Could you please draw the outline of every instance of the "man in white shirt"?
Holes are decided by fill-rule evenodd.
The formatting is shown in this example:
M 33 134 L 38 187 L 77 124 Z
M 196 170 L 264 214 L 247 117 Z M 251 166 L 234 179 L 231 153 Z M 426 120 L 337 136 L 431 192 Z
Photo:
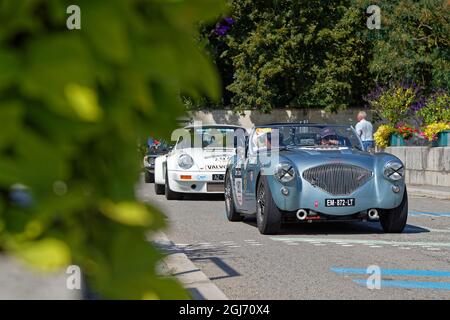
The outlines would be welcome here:
M 357 116 L 358 123 L 356 124 L 355 128 L 358 135 L 361 139 L 363 143 L 364 150 L 367 151 L 371 148 L 374 148 L 373 128 L 372 124 L 368 121 L 366 119 L 367 115 L 365 111 L 360 111 Z

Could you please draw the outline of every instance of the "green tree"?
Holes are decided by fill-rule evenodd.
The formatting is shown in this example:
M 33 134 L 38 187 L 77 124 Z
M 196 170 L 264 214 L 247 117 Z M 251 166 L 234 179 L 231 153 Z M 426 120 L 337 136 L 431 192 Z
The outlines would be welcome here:
M 210 0 L 152 1 L 138 0 L 104 1 L 81 0 L 76 2 L 81 9 L 81 30 L 67 30 L 66 25 L 66 9 L 73 1 L 49 0 L 0 0 L 0 193 L 0 249 L 44 270 L 54 270 L 70 263 L 80 265 L 92 289 L 107 298 L 188 298 L 186 292 L 173 280 L 155 276 L 155 265 L 163 256 L 147 242 L 146 233 L 163 228 L 165 224 L 162 213 L 152 206 L 136 200 L 134 188 L 140 174 L 137 141 L 151 132 L 166 138 L 176 126 L 176 117 L 185 111 L 178 94 L 185 91 L 192 97 L 207 96 L 216 100 L 220 94 L 218 78 L 212 65 L 194 42 L 198 21 L 215 17 L 224 10 L 221 2 Z
M 231 15 L 236 21 L 227 35 L 217 35 L 208 31 L 203 33 L 209 40 L 211 54 L 219 67 L 227 90 L 231 93 L 229 100 L 225 99 L 224 104 L 230 103 L 235 110 L 255 108 L 268 113 L 273 108 L 302 108 L 319 107 L 335 110 L 361 102 L 361 97 L 369 84 L 366 80 L 368 72 L 367 67 L 368 62 L 367 58 L 365 38 L 361 36 L 365 28 L 365 11 L 351 5 L 352 1 L 293 1 L 283 0 L 273 1 L 229 0 Z
M 319 107 L 334 111 L 350 106 L 359 106 L 363 104 L 362 97 L 378 84 L 382 86 L 401 83 L 416 83 L 423 87 L 425 92 L 429 93 L 438 88 L 448 89 L 450 85 L 449 44 L 449 9 L 447 0 L 396 0 L 392 1 L 370 0 L 311 1 L 267 0 L 258 1 L 244 0 L 228 0 L 230 15 L 234 20 L 232 27 L 225 33 L 214 33 L 215 25 L 202 25 L 202 41 L 220 71 L 225 93 L 220 104 L 215 104 L 205 99 L 199 104 L 189 104 L 194 107 L 231 107 L 238 111 L 255 108 L 269 113 L 272 108 L 308 108 Z M 367 8 L 374 4 L 381 7 L 381 30 L 371 30 L 367 28 Z
M 373 57 L 370 62 L 369 67 L 374 80 L 382 85 L 391 82 L 405 82 L 419 84 L 429 92 L 436 88 L 450 89 L 450 22 L 450 8 L 447 0 L 396 0 L 394 1 L 371 1 L 380 5 L 382 18 L 382 25 L 380 33 L 372 42 Z

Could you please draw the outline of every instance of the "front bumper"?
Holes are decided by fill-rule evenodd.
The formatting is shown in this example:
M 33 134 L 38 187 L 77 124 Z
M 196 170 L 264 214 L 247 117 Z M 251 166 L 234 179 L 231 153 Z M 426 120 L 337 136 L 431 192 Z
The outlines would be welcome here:
M 312 185 L 303 179 L 297 179 L 288 185 L 280 183 L 274 176 L 269 176 L 270 187 L 272 196 L 278 208 L 284 211 L 293 212 L 302 209 L 311 210 L 317 213 L 332 216 L 344 216 L 351 215 L 363 212 L 373 208 L 378 209 L 392 209 L 398 207 L 402 201 L 405 190 L 405 185 L 403 181 L 393 183 L 381 177 L 374 176 L 366 183 L 350 194 L 343 196 L 334 196 Z M 354 206 L 344 207 L 328 207 L 325 205 L 326 199 L 341 199 L 344 198 L 355 198 Z M 286 196 L 281 193 L 283 186 L 289 190 L 289 194 Z M 393 192 L 392 186 L 397 185 L 401 190 L 397 193 Z
M 199 193 L 224 194 L 224 180 L 225 172 L 223 171 L 206 172 L 202 171 L 168 171 L 168 180 L 169 186 L 172 191 L 183 193 Z

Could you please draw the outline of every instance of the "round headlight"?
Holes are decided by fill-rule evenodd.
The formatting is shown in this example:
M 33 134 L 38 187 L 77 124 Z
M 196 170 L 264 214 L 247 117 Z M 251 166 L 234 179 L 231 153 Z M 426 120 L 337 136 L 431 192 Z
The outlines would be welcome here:
M 185 169 L 189 169 L 193 166 L 194 162 L 192 157 L 186 154 L 182 154 L 179 158 L 178 160 L 178 164 L 181 168 Z
M 295 170 L 292 164 L 288 163 L 279 163 L 277 167 L 275 174 L 276 177 L 279 181 L 284 182 L 288 182 L 292 180 L 295 176 Z
M 388 179 L 396 181 L 402 179 L 404 175 L 404 168 L 403 164 L 397 161 L 391 161 L 387 163 L 386 164 L 384 168 L 384 176 Z

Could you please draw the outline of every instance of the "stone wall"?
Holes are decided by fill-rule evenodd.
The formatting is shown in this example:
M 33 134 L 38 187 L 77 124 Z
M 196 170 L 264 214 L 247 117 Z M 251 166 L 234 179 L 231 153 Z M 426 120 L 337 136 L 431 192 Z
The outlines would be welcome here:
M 342 124 L 356 124 L 356 116 L 359 110 L 360 109 L 349 109 L 335 113 L 330 113 L 323 110 L 317 109 L 304 110 L 300 109 L 275 109 L 270 114 L 266 114 L 253 110 L 248 110 L 239 115 L 229 110 L 208 110 L 193 112 L 190 115 L 190 119 L 197 121 L 202 121 L 203 124 L 227 124 L 240 125 L 247 128 L 250 128 L 256 125 L 278 122 L 300 122 L 319 123 Z M 370 112 L 368 118 L 370 121 Z
M 385 149 L 385 152 L 392 153 L 404 162 L 406 169 L 406 181 L 408 184 L 441 186 L 450 188 L 450 147 L 390 147 Z

